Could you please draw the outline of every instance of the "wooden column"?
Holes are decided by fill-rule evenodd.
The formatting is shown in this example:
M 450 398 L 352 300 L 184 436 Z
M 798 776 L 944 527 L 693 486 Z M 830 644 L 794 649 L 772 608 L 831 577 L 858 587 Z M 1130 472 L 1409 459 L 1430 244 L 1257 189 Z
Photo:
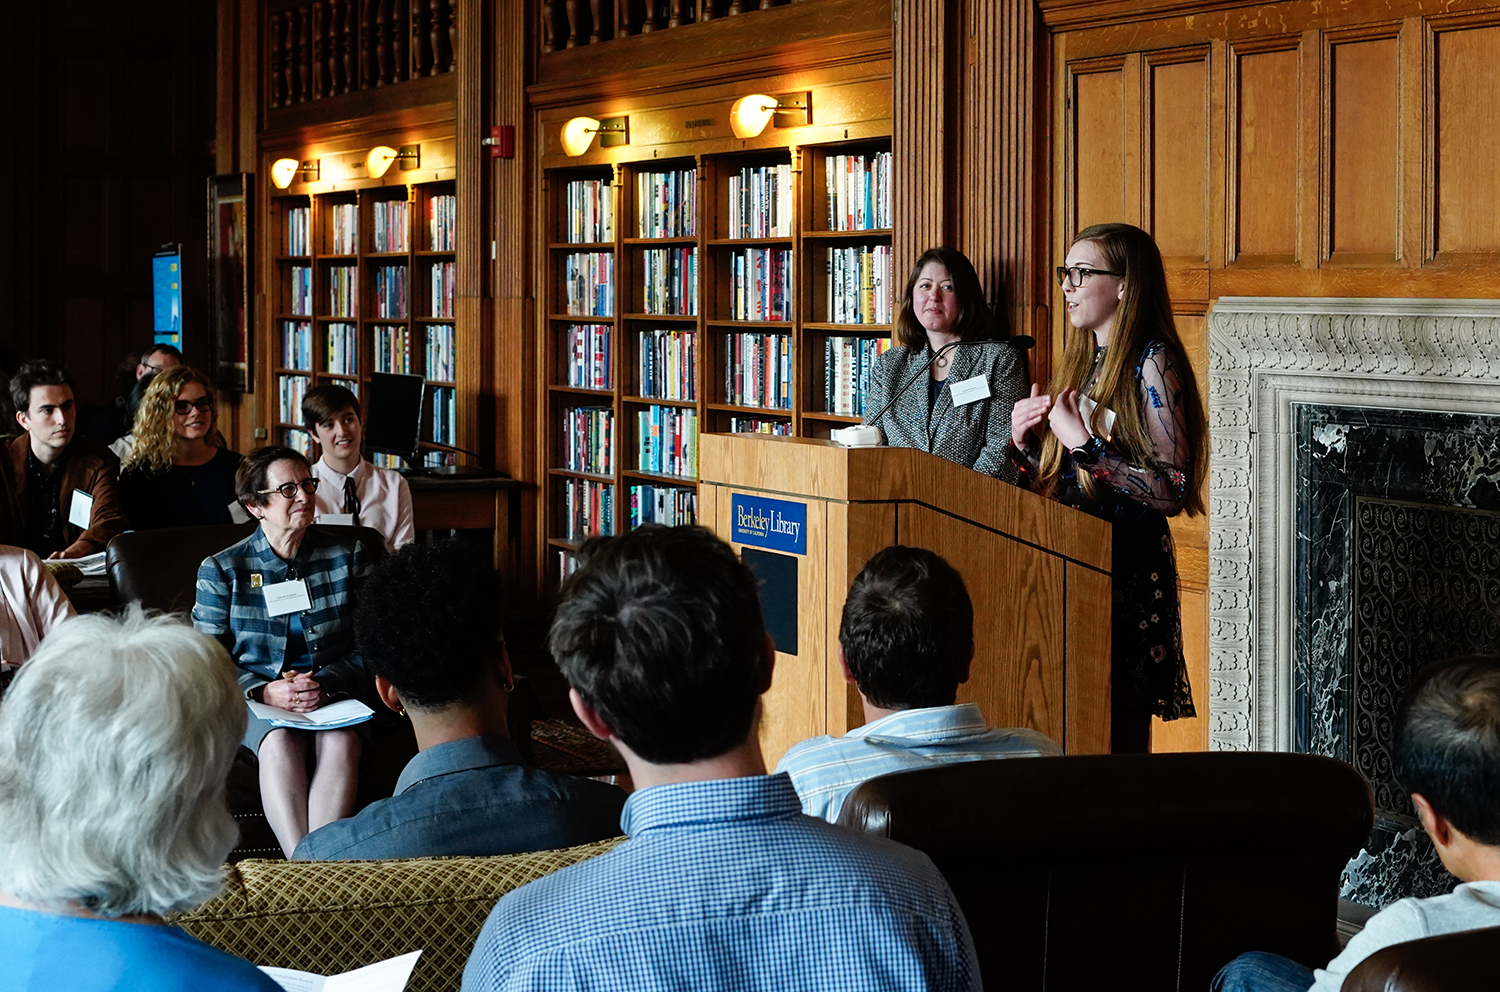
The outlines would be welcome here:
M 915 0 L 894 5 L 893 115 L 893 278 L 903 287 L 909 265 L 925 248 L 948 241 L 950 211 L 946 203 L 950 189 L 949 79 L 953 53 L 948 41 L 950 0 Z

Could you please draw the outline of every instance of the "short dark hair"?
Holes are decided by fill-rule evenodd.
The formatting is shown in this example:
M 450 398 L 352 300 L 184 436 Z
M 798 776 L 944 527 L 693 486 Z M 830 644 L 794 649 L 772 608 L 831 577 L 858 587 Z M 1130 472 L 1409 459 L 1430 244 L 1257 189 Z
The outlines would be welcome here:
M 159 354 L 163 354 L 168 355 L 176 359 L 180 364 L 183 363 L 183 357 L 181 351 L 174 345 L 163 343 L 159 343 L 154 345 L 142 354 L 138 364 L 144 363 L 153 356 Z
M 266 506 L 270 498 L 259 494 L 268 487 L 269 469 L 278 461 L 289 460 L 299 462 L 311 473 L 310 464 L 304 454 L 289 447 L 272 445 L 254 449 L 242 458 L 236 472 L 235 481 L 236 498 L 245 506 Z
M 757 577 L 725 543 L 704 528 L 645 525 L 623 536 L 589 542 L 583 551 L 584 563 L 564 584 L 549 638 L 550 650 L 570 684 L 619 739 L 643 759 L 658 764 L 681 763 L 723 755 L 745 740 L 752 728 L 757 701 L 766 683 L 765 633 Z
M 920 351 L 928 343 L 925 331 L 915 315 L 912 302 L 915 285 L 927 264 L 935 262 L 947 269 L 953 280 L 959 311 L 952 332 L 961 340 L 984 340 L 995 336 L 991 313 L 985 299 L 981 282 L 970 260 L 957 249 L 942 246 L 927 249 L 912 265 L 901 300 L 894 331 L 895 343 Z
M 498 580 L 492 564 L 480 550 L 458 538 L 431 544 L 409 544 L 378 561 L 362 586 L 355 618 L 356 641 L 370 673 L 387 678 L 407 704 L 432 710 L 465 699 L 491 670 L 500 633 Z
M 10 396 L 16 412 L 28 412 L 32 389 L 38 386 L 66 386 L 70 389 L 74 389 L 74 384 L 70 376 L 60 365 L 45 359 L 36 359 L 23 364 L 10 381 Z
M 311 432 L 322 422 L 329 420 L 346 407 L 352 409 L 356 416 L 362 420 L 362 408 L 356 395 L 346 387 L 332 384 L 325 384 L 312 387 L 306 393 L 301 405 L 301 413 L 305 427 Z
M 952 705 L 974 650 L 972 603 L 960 573 L 931 550 L 897 545 L 881 550 L 870 559 L 853 582 L 843 608 L 839 636 L 847 663 L 859 690 L 874 704 L 887 710 Z
M 1469 655 L 1430 665 L 1420 673 L 1407 692 L 1398 720 L 1394 751 L 1394 771 L 1407 792 L 1421 794 L 1435 810 L 1466 836 L 1485 845 L 1500 846 L 1500 655 Z

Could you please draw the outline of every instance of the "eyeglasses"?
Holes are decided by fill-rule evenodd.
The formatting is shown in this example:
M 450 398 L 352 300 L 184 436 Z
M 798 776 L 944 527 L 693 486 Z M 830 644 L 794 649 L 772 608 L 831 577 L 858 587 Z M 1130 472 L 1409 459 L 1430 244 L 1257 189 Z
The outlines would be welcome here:
M 271 489 L 256 491 L 257 495 L 267 496 L 273 493 L 278 493 L 288 500 L 295 499 L 299 488 L 309 495 L 315 494 L 320 482 L 319 478 L 309 477 L 297 482 L 288 482 Z
M 1073 288 L 1081 286 L 1086 277 L 1096 275 L 1108 275 L 1123 278 L 1123 274 L 1107 270 L 1096 269 L 1084 266 L 1076 266 L 1068 267 L 1060 266 L 1054 269 L 1059 286 L 1069 286 Z
M 213 399 L 206 395 L 194 400 L 177 399 L 174 404 L 175 413 L 179 415 L 187 415 L 191 409 L 195 409 L 201 412 L 207 412 L 213 408 Z

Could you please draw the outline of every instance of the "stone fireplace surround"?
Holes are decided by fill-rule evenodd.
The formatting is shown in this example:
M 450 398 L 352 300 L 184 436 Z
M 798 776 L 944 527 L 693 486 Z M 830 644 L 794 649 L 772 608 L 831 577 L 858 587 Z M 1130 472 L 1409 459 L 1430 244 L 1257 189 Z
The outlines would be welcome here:
M 1216 301 L 1209 316 L 1210 480 L 1210 634 L 1208 704 L 1211 748 L 1219 750 L 1293 750 L 1295 539 L 1294 437 L 1297 411 L 1311 405 L 1500 415 L 1500 300 L 1471 300 L 1223 297 Z

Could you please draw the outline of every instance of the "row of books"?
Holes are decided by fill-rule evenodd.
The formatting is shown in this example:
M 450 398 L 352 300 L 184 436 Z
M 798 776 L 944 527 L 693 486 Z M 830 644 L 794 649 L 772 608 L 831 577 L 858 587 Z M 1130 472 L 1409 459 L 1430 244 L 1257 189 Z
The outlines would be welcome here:
M 436 386 L 431 388 L 431 429 L 430 440 L 439 444 L 452 445 L 456 443 L 456 389 L 452 387 Z
M 354 376 L 358 375 L 358 325 L 353 323 L 335 322 L 327 325 L 328 341 L 327 339 L 326 368 L 329 373 L 339 375 Z
M 831 336 L 825 339 L 824 356 L 824 411 L 842 415 L 861 416 L 865 414 L 874 364 L 877 358 L 892 347 L 890 337 L 867 338 Z
M 317 458 L 313 436 L 305 430 L 288 428 L 284 430 L 282 440 L 283 445 L 300 452 L 311 462 Z
M 385 318 L 399 318 L 408 316 L 408 268 L 404 265 L 379 265 L 374 268 L 375 290 L 374 308 L 376 317 Z
M 662 315 L 696 316 L 698 312 L 698 255 L 695 247 L 646 249 L 642 254 L 643 312 Z
M 600 179 L 571 180 L 567 185 L 565 197 L 567 242 L 572 243 L 584 243 L 607 242 L 613 240 L 613 192 L 608 180 Z
M 565 539 L 571 541 L 581 541 L 595 535 L 608 535 L 613 533 L 615 487 L 611 484 L 593 480 L 565 479 L 563 486 L 562 534 Z
M 422 464 L 429 468 L 456 466 L 456 453 L 451 451 L 429 450 L 423 453 Z
M 335 316 L 358 317 L 358 268 L 351 265 L 330 266 L 329 273 L 330 314 Z
M 828 255 L 828 299 L 829 321 L 839 323 L 870 324 L 888 324 L 892 322 L 891 247 L 887 245 L 830 248 Z
M 455 330 L 453 325 L 441 324 L 427 326 L 425 333 L 426 338 L 424 368 L 427 380 L 449 382 L 456 381 L 456 353 Z
M 456 249 L 456 194 L 440 194 L 430 198 L 427 203 L 430 251 L 451 251 Z
M 564 277 L 566 288 L 567 313 L 571 315 L 598 316 L 612 316 L 615 261 L 613 253 L 605 252 L 568 253 L 564 260 Z
M 282 422 L 295 424 L 301 422 L 301 406 L 310 382 L 310 377 L 299 375 L 283 375 L 278 377 L 279 399 L 279 418 Z
M 379 467 L 401 471 L 406 468 L 406 460 L 399 456 L 380 452 L 370 452 L 368 456 L 372 463 Z
M 724 395 L 727 403 L 739 406 L 790 409 L 792 382 L 792 340 L 790 335 L 746 332 L 724 334 Z
M 730 252 L 730 319 L 757 321 L 788 321 L 792 319 L 793 262 L 790 249 L 741 249 Z
M 612 340 L 614 329 L 612 325 L 594 324 L 573 324 L 568 326 L 567 359 L 567 384 L 573 387 L 591 389 L 610 389 L 612 384 Z
M 870 155 L 830 155 L 825 159 L 828 200 L 828 230 L 850 231 L 892 228 L 891 197 L 892 152 L 877 152 Z
M 410 344 L 409 330 L 406 325 L 374 325 L 372 329 L 374 360 L 374 371 L 383 373 L 406 374 L 410 373 L 409 348 Z
M 582 408 L 568 408 L 563 411 L 562 455 L 563 467 L 571 471 L 608 475 L 613 473 L 614 416 L 610 409 L 586 407 Z
M 373 251 L 378 253 L 387 252 L 403 252 L 407 250 L 409 233 L 409 213 L 406 200 L 380 200 L 372 203 Z
M 286 214 L 286 256 L 311 256 L 310 225 L 311 210 L 309 206 L 289 207 Z
M 697 459 L 698 414 L 694 409 L 665 406 L 655 404 L 637 413 L 637 466 L 639 471 L 655 474 L 691 477 L 697 474 Z
M 289 313 L 294 315 L 311 316 L 313 312 L 313 284 L 312 267 L 294 265 L 290 267 L 289 286 Z
M 283 346 L 281 360 L 281 368 L 313 372 L 313 328 L 310 321 L 282 321 Z
M 637 192 L 637 236 L 643 238 L 694 237 L 697 200 L 697 169 L 687 169 L 662 172 L 639 173 L 636 178 Z
M 791 422 L 787 420 L 777 420 L 735 416 L 730 418 L 730 425 L 729 429 L 731 433 L 757 433 L 781 436 L 791 436 Z
M 431 307 L 429 314 L 434 317 L 454 317 L 454 308 L 456 273 L 456 262 L 446 261 L 433 264 L 430 270 L 431 296 Z
M 639 332 L 638 366 L 640 395 L 646 397 L 682 400 L 696 400 L 695 378 L 697 333 L 691 331 L 659 329 Z
M 671 486 L 631 485 L 629 492 L 629 527 L 634 528 L 647 523 L 655 523 L 667 526 L 680 526 L 696 524 L 696 490 Z
M 729 219 L 728 238 L 791 238 L 794 198 L 790 163 L 772 166 L 741 169 L 738 174 L 729 177 Z
M 330 212 L 332 223 L 330 234 L 329 253 L 334 254 L 351 255 L 356 254 L 358 241 L 358 218 L 357 205 L 352 203 L 340 203 L 332 205 Z

